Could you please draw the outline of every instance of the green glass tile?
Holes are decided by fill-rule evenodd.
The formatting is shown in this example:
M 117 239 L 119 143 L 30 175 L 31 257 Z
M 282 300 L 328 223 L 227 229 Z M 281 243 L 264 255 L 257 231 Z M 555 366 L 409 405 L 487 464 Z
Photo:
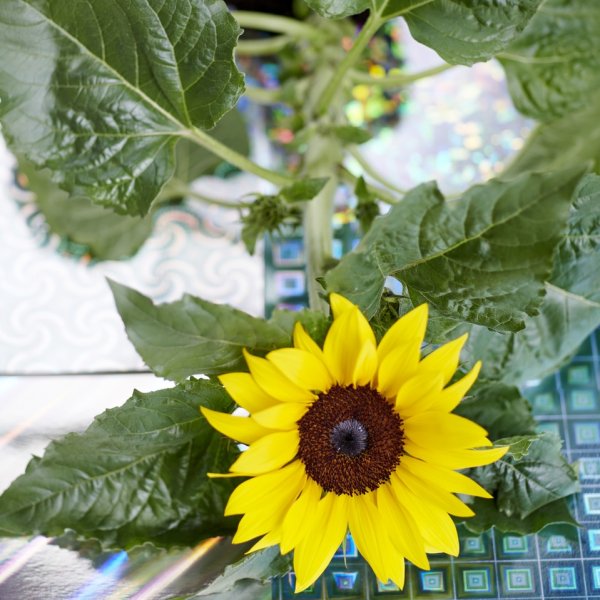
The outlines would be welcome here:
M 578 385 L 591 383 L 592 379 L 592 366 L 588 362 L 583 364 L 577 364 L 571 365 L 566 368 L 567 375 L 566 380 L 569 385 Z
M 575 412 L 596 412 L 598 409 L 598 395 L 596 391 L 591 389 L 573 389 L 568 393 L 569 403 L 569 409 Z
M 494 567 L 492 562 L 491 564 L 481 564 L 461 565 L 456 568 L 457 590 L 458 598 L 478 598 L 497 597 L 497 591 L 495 585 Z
M 453 598 L 454 595 L 451 580 L 451 568 L 449 564 L 439 564 L 427 571 L 422 571 L 418 569 L 412 570 L 412 581 L 413 597 L 419 599 L 424 598 L 435 599 L 439 600 Z

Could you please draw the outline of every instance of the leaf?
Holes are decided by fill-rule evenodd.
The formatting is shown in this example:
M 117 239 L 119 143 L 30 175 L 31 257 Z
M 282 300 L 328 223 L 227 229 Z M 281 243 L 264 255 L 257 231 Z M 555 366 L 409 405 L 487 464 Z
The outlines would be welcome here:
M 321 312 L 308 309 L 303 309 L 299 311 L 293 311 L 276 309 L 268 322 L 273 324 L 287 332 L 291 339 L 295 323 L 300 322 L 311 338 L 317 342 L 317 344 L 322 345 L 331 323 L 330 319 Z
M 281 188 L 279 192 L 280 197 L 289 202 L 301 202 L 313 199 L 323 188 L 327 183 L 329 178 L 325 177 L 323 178 L 309 178 L 298 181 L 289 186 Z
M 305 0 L 309 7 L 320 15 L 328 18 L 337 19 L 361 13 L 370 8 L 370 0 Z
M 377 219 L 356 249 L 347 255 L 324 277 L 328 290 L 340 293 L 359 305 L 369 318 L 376 313 L 387 275 L 394 277 L 407 287 L 414 305 L 427 302 L 443 316 L 478 324 L 501 331 L 513 331 L 523 328 L 526 316 L 535 314 L 542 301 L 544 285 L 552 266 L 552 254 L 565 229 L 570 200 L 576 185 L 583 174 L 581 168 L 556 173 L 524 175 L 510 181 L 494 180 L 472 187 L 459 199 L 447 203 L 434 183 L 423 184 L 412 190 L 384 216 Z
M 408 9 L 405 0 L 391 0 L 384 16 L 389 17 L 403 13 L 412 35 L 415 39 L 436 51 L 443 59 L 452 64 L 471 65 L 476 62 L 486 61 L 502 50 L 520 34 L 537 10 L 541 0 L 506 0 L 502 2 L 474 0 L 436 0 L 416 3 L 414 8 Z
M 578 523 L 573 517 L 569 508 L 568 501 L 564 498 L 551 502 L 536 510 L 526 517 L 522 518 L 515 515 L 509 516 L 497 509 L 493 500 L 475 498 L 470 506 L 475 513 L 473 517 L 464 520 L 465 527 L 474 533 L 481 533 L 493 527 L 498 531 L 523 535 L 536 533 L 551 525 L 562 524 L 577 527 Z
M 511 436 L 528 434 L 534 432 L 536 428 L 536 424 L 531 413 L 531 407 L 528 401 L 520 395 L 518 388 L 502 384 L 478 385 L 457 407 L 454 412 L 477 423 L 486 429 L 491 439 L 497 439 Z
M 66 3 L 61 0 L 5 0 L 0 7 L 0 98 L 0 118 L 5 138 L 16 153 L 25 156 L 38 167 L 52 170 L 54 181 L 74 196 L 85 196 L 97 203 L 123 213 L 143 215 L 174 171 L 173 147 L 179 135 L 195 127 L 209 129 L 235 104 L 243 90 L 243 79 L 233 62 L 233 51 L 240 29 L 222 0 L 152 0 L 125 3 L 106 0 Z
M 510 451 L 495 463 L 470 470 L 469 475 L 494 495 L 497 509 L 509 517 L 526 518 L 541 507 L 579 491 L 576 470 L 567 463 L 561 452 L 561 440 L 555 434 L 543 433 L 544 434 L 520 436 L 496 440 L 495 445 L 500 446 L 510 444 Z
M 368 232 L 375 218 L 380 215 L 379 207 L 376 196 L 369 190 L 363 177 L 361 176 L 357 179 L 354 191 L 357 198 L 357 205 L 355 209 L 355 215 L 359 222 L 361 231 L 363 235 Z
M 348 125 L 340 125 L 336 126 L 331 126 L 328 130 L 328 132 L 334 135 L 340 141 L 347 144 L 362 144 L 372 139 L 372 134 L 364 128 Z
M 553 372 L 566 362 L 584 341 L 600 324 L 600 176 L 588 175 L 581 183 L 570 211 L 567 233 L 558 247 L 555 255 L 553 272 L 546 285 L 547 292 L 538 315 L 527 319 L 525 329 L 515 334 L 501 335 L 480 327 L 472 327 L 466 347 L 471 363 L 478 359 L 483 361 L 482 378 L 516 383 L 542 377 Z
M 278 546 L 274 546 L 253 553 L 245 557 L 236 563 L 227 567 L 222 575 L 192 598 L 201 598 L 210 597 L 214 594 L 223 594 L 229 591 L 229 595 L 222 598 L 238 597 L 231 594 L 232 590 L 239 588 L 243 581 L 247 585 L 249 581 L 264 583 L 271 577 L 285 574 L 291 567 L 290 558 L 280 554 Z
M 87 197 L 71 198 L 53 182 L 47 169 L 39 171 L 22 158 L 19 162 L 19 171 L 27 177 L 27 186 L 35 195 L 35 200 L 51 231 L 64 238 L 87 247 L 90 254 L 98 260 L 116 260 L 126 258 L 134 255 L 151 233 L 153 225 L 151 215 L 142 218 L 115 214 L 112 210 L 95 205 Z
M 528 137 L 524 146 L 501 175 L 505 177 L 512 177 L 528 171 L 549 171 L 584 164 L 591 161 L 595 172 L 600 172 L 600 106 L 594 105 L 583 111 L 575 113 L 570 113 L 559 119 L 548 123 L 542 123 L 537 126 Z
M 122 284 L 109 280 L 118 311 L 124 323 L 128 337 L 146 364 L 159 376 L 179 382 L 195 374 L 214 375 L 247 369 L 242 351 L 245 347 L 249 352 L 263 355 L 271 350 L 291 345 L 291 334 L 277 324 L 260 319 L 226 305 L 219 305 L 187 294 L 175 302 L 155 305 L 150 298 Z
M 598 32 L 600 25 L 600 3 L 587 0 L 546 0 L 523 33 L 498 57 L 506 72 L 509 90 L 515 105 L 520 112 L 539 120 L 550 120 L 597 104 L 596 100 L 600 86 L 600 39 Z
M 15 536 L 42 534 L 49 536 L 61 535 L 68 527 L 83 536 L 97 538 L 105 548 L 127 548 L 149 541 L 156 545 L 178 545 L 195 544 L 206 537 L 225 534 L 235 527 L 236 522 L 221 516 L 233 484 L 227 480 L 209 480 L 207 472 L 225 472 L 238 453 L 236 446 L 226 440 L 209 425 L 199 411 L 200 405 L 222 411 L 231 409 L 231 400 L 221 386 L 205 380 L 193 380 L 174 388 L 148 393 L 135 392 L 123 406 L 109 410 L 97 417 L 84 433 L 72 434 L 50 444 L 42 457 L 33 463 L 0 497 L 0 535 Z

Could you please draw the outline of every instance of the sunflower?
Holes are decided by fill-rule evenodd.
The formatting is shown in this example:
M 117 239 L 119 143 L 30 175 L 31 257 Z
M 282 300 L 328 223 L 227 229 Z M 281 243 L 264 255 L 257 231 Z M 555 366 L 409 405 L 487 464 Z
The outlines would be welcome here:
M 232 492 L 224 514 L 242 516 L 233 541 L 238 544 L 259 538 L 250 552 L 278 544 L 283 554 L 293 550 L 297 593 L 305 589 L 319 577 L 350 531 L 356 546 L 381 582 L 392 581 L 403 588 L 405 557 L 421 569 L 429 569 L 427 554 L 441 552 L 456 556 L 460 547 L 452 515 L 466 518 L 475 514 L 454 493 L 490 498 L 490 493 L 456 470 L 492 463 L 506 453 L 506 448 L 475 449 L 492 445 L 484 428 L 451 412 L 476 380 L 481 364 L 450 385 L 466 335 L 439 347 L 422 359 L 420 353 L 429 314 L 425 303 L 403 316 L 388 330 L 378 345 L 369 323 L 357 307 L 339 294 L 330 294 L 333 322 L 321 349 L 298 322 L 293 333 L 293 347 L 271 351 L 264 359 L 244 352 L 249 372 L 220 375 L 221 384 L 249 416 L 236 416 L 201 408 L 203 414 L 215 429 L 247 446 L 224 476 L 249 477 Z

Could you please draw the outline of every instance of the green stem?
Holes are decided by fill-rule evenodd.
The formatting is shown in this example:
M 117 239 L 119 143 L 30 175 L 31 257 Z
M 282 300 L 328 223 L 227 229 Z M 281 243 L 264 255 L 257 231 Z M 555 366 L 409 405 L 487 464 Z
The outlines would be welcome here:
M 235 49 L 236 54 L 244 56 L 260 56 L 276 54 L 284 48 L 293 38 L 288 35 L 279 35 L 277 36 L 263 39 L 249 40 L 240 40 Z
M 251 160 L 220 142 L 201 130 L 195 128 L 182 131 L 181 135 L 200 145 L 221 158 L 242 170 L 256 175 L 278 186 L 285 186 L 293 183 L 294 179 L 290 177 L 262 167 Z
M 229 201 L 208 196 L 194 190 L 180 180 L 173 179 L 168 182 L 165 190 L 167 199 L 182 197 L 193 198 L 201 201 L 207 203 L 232 209 L 238 209 L 243 208 L 247 205 L 241 202 Z
M 407 190 L 397 187 L 396 185 L 389 181 L 382 175 L 369 163 L 355 146 L 350 146 L 348 149 L 349 154 L 356 160 L 366 174 L 377 181 L 385 187 L 400 194 L 405 194 Z
M 394 205 L 398 203 L 399 199 L 394 196 L 387 191 L 379 187 L 367 184 L 368 191 L 387 204 Z M 358 178 L 349 171 L 346 167 L 341 167 L 340 171 L 342 180 L 351 185 L 356 185 Z
M 232 14 L 241 27 L 258 30 L 290 35 L 294 37 L 308 39 L 316 39 L 320 37 L 319 30 L 297 20 L 285 17 L 258 12 L 246 11 L 232 11 Z
M 271 105 L 280 102 L 282 93 L 280 88 L 276 88 L 270 89 L 246 85 L 244 94 L 252 101 L 258 104 Z
M 354 83 L 378 86 L 384 88 L 395 88 L 404 86 L 417 81 L 431 77 L 455 67 L 459 65 L 446 64 L 435 67 L 411 74 L 404 74 L 390 75 L 383 77 L 374 77 L 367 74 L 354 71 L 351 72 L 351 78 Z
M 323 91 L 319 100 L 316 105 L 316 110 L 317 114 L 323 114 L 331 103 L 334 97 L 339 90 L 342 82 L 347 73 L 355 64 L 360 58 L 365 48 L 382 23 L 378 13 L 370 12 L 369 16 L 363 27 L 350 50 L 336 68 L 334 73 L 328 84 Z

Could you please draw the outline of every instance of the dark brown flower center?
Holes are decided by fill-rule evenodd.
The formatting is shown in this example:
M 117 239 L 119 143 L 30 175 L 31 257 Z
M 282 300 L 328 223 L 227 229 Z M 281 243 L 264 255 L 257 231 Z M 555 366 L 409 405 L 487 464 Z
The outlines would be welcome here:
M 402 421 L 389 402 L 375 390 L 367 386 L 353 387 L 334 386 L 327 393 L 322 393 L 298 423 L 300 440 L 298 456 L 305 466 L 308 475 L 325 490 L 339 494 L 358 495 L 374 490 L 388 481 L 398 465 L 403 452 L 403 438 Z

